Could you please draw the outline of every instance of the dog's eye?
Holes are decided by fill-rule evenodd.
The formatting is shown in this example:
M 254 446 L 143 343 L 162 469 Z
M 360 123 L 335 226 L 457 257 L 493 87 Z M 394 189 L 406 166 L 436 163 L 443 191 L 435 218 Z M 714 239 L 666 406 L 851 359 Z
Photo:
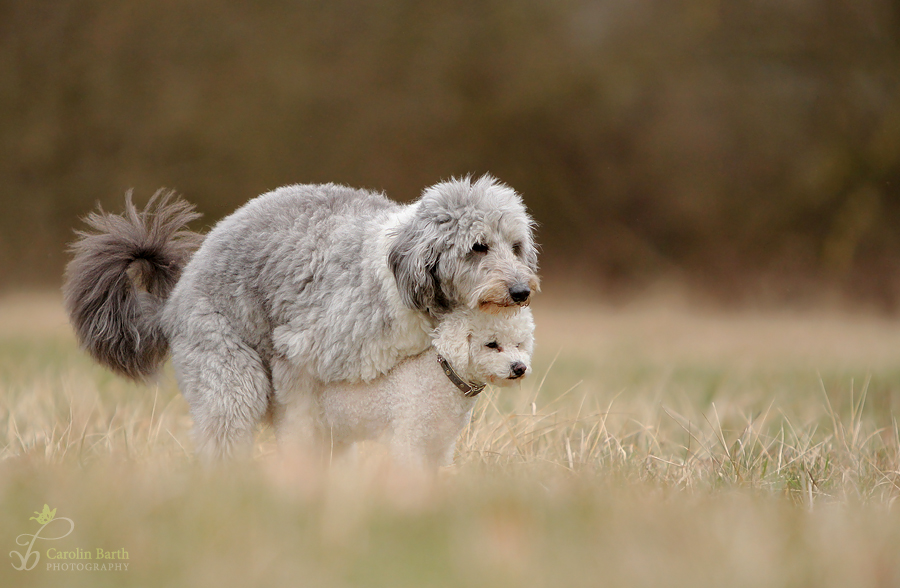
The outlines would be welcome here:
M 492 349 L 496 349 L 499 350 L 499 344 L 495 341 L 493 341 L 486 344 L 485 343 L 485 347 Z
M 476 242 L 472 247 L 472 251 L 478 253 L 486 253 L 489 249 L 488 245 L 480 242 Z
M 521 256 L 523 248 L 523 246 L 521 242 L 517 242 L 513 244 L 512 249 L 515 256 Z

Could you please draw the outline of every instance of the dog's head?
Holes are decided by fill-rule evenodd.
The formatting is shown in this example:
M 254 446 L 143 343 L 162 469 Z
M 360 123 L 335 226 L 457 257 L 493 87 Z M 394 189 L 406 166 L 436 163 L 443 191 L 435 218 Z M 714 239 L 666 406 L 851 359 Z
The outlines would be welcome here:
M 433 338 L 433 344 L 438 353 L 445 357 L 461 377 L 474 384 L 489 383 L 503 387 L 517 381 L 531 373 L 531 358 L 534 342 L 534 323 L 530 309 L 523 308 L 516 311 L 497 315 L 469 309 L 461 309 L 446 315 L 436 328 Z
M 496 313 L 513 310 L 529 304 L 532 296 L 540 288 L 537 273 L 537 250 L 533 237 L 534 222 L 527 213 L 519 194 L 487 174 L 474 182 L 469 178 L 444 182 L 427 189 L 419 201 L 413 204 L 414 212 L 398 229 L 389 252 L 388 261 L 402 297 L 407 305 L 439 317 L 460 306 Z

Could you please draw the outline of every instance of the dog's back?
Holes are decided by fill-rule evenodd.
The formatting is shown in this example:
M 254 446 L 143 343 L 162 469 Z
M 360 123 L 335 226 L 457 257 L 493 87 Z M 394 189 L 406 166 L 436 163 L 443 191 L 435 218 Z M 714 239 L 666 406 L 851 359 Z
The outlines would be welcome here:
M 368 223 L 398 206 L 381 195 L 330 184 L 287 186 L 255 198 L 216 225 L 186 267 L 165 308 L 165 324 L 171 338 L 190 328 L 191 318 L 214 312 L 224 316 L 245 341 L 268 359 L 272 353 L 272 330 L 297 318 L 298 311 L 306 310 L 304 318 L 308 329 L 316 330 L 316 321 L 329 318 L 317 315 L 316 309 L 337 305 L 333 298 L 342 294 L 342 284 L 352 276 L 341 276 L 341 267 L 347 267 L 351 259 L 357 260 L 366 231 L 351 232 L 344 227 L 360 223 L 360 210 L 366 210 Z M 364 278 L 357 273 L 351 278 L 358 281 Z M 328 323 L 329 332 L 335 325 Z

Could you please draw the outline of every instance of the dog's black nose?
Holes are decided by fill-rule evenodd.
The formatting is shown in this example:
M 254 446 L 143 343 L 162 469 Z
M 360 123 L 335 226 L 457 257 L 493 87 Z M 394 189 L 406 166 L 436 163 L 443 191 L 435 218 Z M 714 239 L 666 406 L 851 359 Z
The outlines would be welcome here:
M 521 362 L 516 362 L 511 365 L 511 371 L 513 379 L 518 378 L 524 375 L 527 370 L 527 366 Z
M 520 303 L 525 301 L 529 298 L 531 291 L 528 285 L 524 283 L 517 283 L 509 288 L 510 297 L 514 303 Z

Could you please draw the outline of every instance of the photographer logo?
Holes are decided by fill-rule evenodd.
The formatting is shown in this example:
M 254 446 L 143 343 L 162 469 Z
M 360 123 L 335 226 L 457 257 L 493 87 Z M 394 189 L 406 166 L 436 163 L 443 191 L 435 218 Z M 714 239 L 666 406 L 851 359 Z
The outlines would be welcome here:
M 24 533 L 18 536 L 15 541 L 18 546 L 25 547 L 24 553 L 14 550 L 10 552 L 12 567 L 20 571 L 30 571 L 36 568 L 40 562 L 42 554 L 40 550 L 47 542 L 53 542 L 66 538 L 74 532 L 75 522 L 65 517 L 56 517 L 57 508 L 51 509 L 44 503 L 43 511 L 33 513 L 37 516 L 28 517 L 41 526 L 32 534 Z M 43 554 L 48 561 L 44 565 L 47 571 L 127 571 L 129 555 L 124 548 L 113 551 L 98 547 L 94 549 L 48 547 Z

